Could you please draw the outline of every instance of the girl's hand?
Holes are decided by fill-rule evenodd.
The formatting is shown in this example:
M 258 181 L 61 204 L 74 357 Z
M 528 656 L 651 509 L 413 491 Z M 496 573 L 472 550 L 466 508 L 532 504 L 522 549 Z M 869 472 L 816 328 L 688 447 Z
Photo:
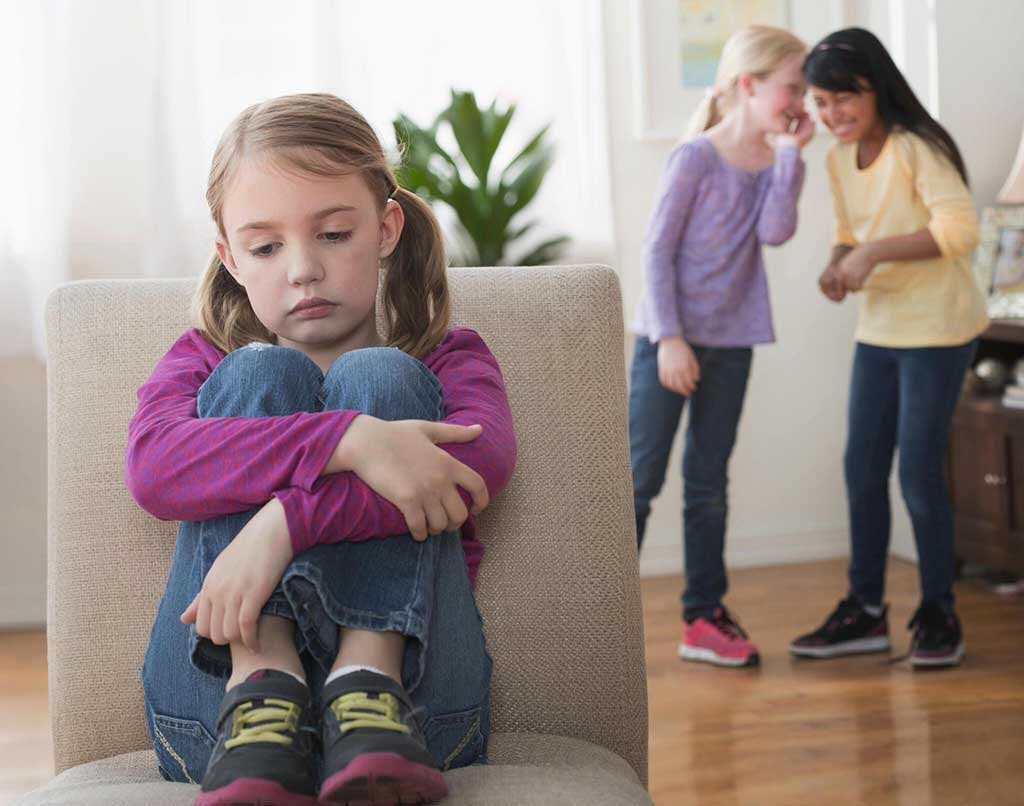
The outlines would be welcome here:
M 794 119 L 796 126 L 794 129 L 791 125 L 791 131 L 783 134 L 777 135 L 774 142 L 777 148 L 784 145 L 795 145 L 801 149 L 813 138 L 816 127 L 814 122 L 808 113 L 801 111 Z
M 842 302 L 847 293 L 838 270 L 837 264 L 832 263 L 826 268 L 819 278 L 819 286 L 823 294 L 832 301 L 837 303 Z
M 862 244 L 853 248 L 840 259 L 837 265 L 838 271 L 844 288 L 848 291 L 857 291 L 861 290 L 867 278 L 875 267 L 876 263 L 867 244 Z
M 291 541 L 283 508 L 278 499 L 273 498 L 257 512 L 216 559 L 207 574 L 200 592 L 180 617 L 184 624 L 195 624 L 198 634 L 219 645 L 240 641 L 251 651 L 259 651 L 258 624 L 261 611 L 293 557 Z
M 665 388 L 687 397 L 692 394 L 700 380 L 700 367 L 695 355 L 689 345 L 680 336 L 659 340 L 657 359 L 659 381 Z
M 485 482 L 479 474 L 437 446 L 441 443 L 465 443 L 476 439 L 482 432 L 481 425 L 465 426 L 418 420 L 388 421 L 361 414 L 352 422 L 339 443 L 333 465 L 353 472 L 376 492 L 396 506 L 403 515 L 414 539 L 422 541 L 429 536 L 456 530 L 468 519 L 469 512 L 459 493 L 460 487 L 470 494 L 473 501 L 472 514 L 478 514 L 489 505 L 489 495 Z

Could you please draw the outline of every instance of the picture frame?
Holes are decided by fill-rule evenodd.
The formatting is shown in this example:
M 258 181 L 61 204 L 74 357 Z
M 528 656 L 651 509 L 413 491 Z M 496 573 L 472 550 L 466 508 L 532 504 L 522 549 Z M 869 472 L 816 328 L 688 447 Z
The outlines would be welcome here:
M 988 315 L 993 319 L 1024 319 L 1024 205 L 998 205 L 984 208 L 982 212 L 979 244 L 974 254 L 973 269 L 976 278 L 987 297 Z

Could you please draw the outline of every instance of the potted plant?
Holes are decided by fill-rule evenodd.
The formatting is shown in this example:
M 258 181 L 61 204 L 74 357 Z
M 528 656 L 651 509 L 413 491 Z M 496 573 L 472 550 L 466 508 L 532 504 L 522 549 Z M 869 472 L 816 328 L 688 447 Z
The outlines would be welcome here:
M 494 157 L 516 110 L 515 103 L 500 108 L 496 100 L 482 109 L 473 92 L 452 90 L 450 106 L 440 112 L 429 127 L 421 127 L 404 114 L 392 121 L 403 161 L 397 173 L 399 184 L 434 204 L 441 203 L 450 208 L 458 222 L 457 242 L 451 252 L 456 265 L 538 265 L 553 262 L 561 253 L 569 238 L 563 235 L 548 238 L 529 247 L 519 247 L 539 224 L 537 220 L 522 221 L 521 215 L 535 197 L 551 164 L 554 149 L 547 139 L 548 126 L 542 127 L 504 167 L 494 165 Z M 458 148 L 450 153 L 438 141 L 438 134 L 446 126 Z

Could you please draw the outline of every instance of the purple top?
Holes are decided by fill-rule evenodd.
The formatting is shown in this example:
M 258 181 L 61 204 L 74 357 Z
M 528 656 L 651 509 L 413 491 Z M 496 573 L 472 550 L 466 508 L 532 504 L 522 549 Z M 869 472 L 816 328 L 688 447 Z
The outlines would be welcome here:
M 794 235 L 797 219 L 797 203 L 804 177 L 804 163 L 796 146 L 780 147 L 773 167 L 753 173 L 728 164 L 705 135 L 678 146 L 671 154 L 644 245 L 645 289 L 631 329 L 655 342 L 670 336 L 681 336 L 691 344 L 719 347 L 743 347 L 775 341 L 761 244 L 780 245 Z
M 128 489 L 140 506 L 159 519 L 199 521 L 256 508 L 276 496 L 283 505 L 295 554 L 317 544 L 403 534 L 409 531 L 401 512 L 351 472 L 319 476 L 357 411 L 331 411 L 270 417 L 198 418 L 196 406 L 197 393 L 224 355 L 193 328 L 179 338 L 138 391 L 138 408 L 129 425 L 125 475 Z M 482 476 L 492 500 L 508 484 L 517 457 L 512 417 L 501 372 L 494 357 L 476 331 L 455 327 L 423 362 L 441 382 L 448 424 L 483 425 L 482 434 L 470 443 L 439 446 Z M 472 516 L 462 527 L 463 546 L 471 583 L 483 554 Z M 462 490 L 463 499 L 470 505 L 470 496 Z

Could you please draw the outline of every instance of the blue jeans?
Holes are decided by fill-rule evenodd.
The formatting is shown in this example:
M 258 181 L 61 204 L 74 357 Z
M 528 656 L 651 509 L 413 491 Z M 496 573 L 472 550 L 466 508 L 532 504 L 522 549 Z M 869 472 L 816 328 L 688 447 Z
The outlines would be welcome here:
M 692 346 L 700 367 L 701 379 L 690 399 L 690 413 L 683 458 L 684 500 L 684 557 L 686 585 L 682 598 L 685 619 L 708 616 L 722 603 L 728 587 L 724 556 L 727 510 L 728 463 L 733 449 L 752 361 L 752 349 Z M 638 335 L 631 370 L 629 410 L 630 445 L 638 550 L 642 542 L 651 501 L 663 487 L 671 447 L 687 398 L 662 386 L 658 378 L 657 345 Z
M 900 486 L 911 518 L 918 557 L 922 601 L 933 601 L 950 608 L 953 604 L 954 552 L 953 517 L 943 470 L 950 426 L 966 372 L 974 356 L 976 340 L 953 347 L 893 349 L 858 343 L 855 351 L 849 400 L 847 444 L 844 461 L 849 507 L 851 537 L 850 592 L 869 605 L 882 603 L 891 524 L 889 482 L 894 451 L 898 445 Z
M 320 713 L 319 693 L 337 654 L 339 627 L 398 632 L 408 637 L 403 660 L 403 683 L 421 717 L 427 745 L 440 768 L 447 769 L 485 761 L 490 724 L 489 695 L 492 662 L 485 645 L 482 622 L 471 590 L 459 533 L 451 532 L 419 542 L 407 535 L 315 546 L 295 557 L 262 612 L 295 621 L 296 645 L 310 684 L 314 714 Z M 199 522 L 181 523 L 167 583 L 141 670 L 148 724 L 163 776 L 172 781 L 200 782 L 214 744 L 218 711 L 231 666 L 229 648 L 215 646 L 178 618 L 198 591 L 214 560 L 254 514 L 255 510 Z M 424 364 L 393 348 L 355 350 L 340 357 L 325 375 L 300 351 L 256 343 L 226 355 L 200 389 L 197 402 L 199 417 L 243 416 L 254 417 L 343 409 L 357 410 L 384 419 L 442 420 L 444 408 L 441 384 Z

